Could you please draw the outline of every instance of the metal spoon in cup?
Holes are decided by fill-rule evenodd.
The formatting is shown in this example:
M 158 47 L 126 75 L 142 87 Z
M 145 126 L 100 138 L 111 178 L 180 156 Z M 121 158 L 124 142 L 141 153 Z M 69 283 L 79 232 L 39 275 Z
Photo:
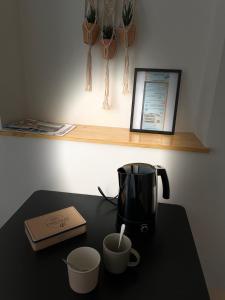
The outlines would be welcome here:
M 118 250 L 120 247 L 120 246 L 122 239 L 125 229 L 125 224 L 122 224 L 121 227 L 119 239 Z
M 63 257 L 62 260 L 65 264 L 69 266 L 73 269 L 75 269 L 75 267 L 65 259 Z M 88 269 L 84 267 L 77 268 L 76 266 L 76 270 L 83 272 L 88 271 Z
M 74 268 L 74 266 L 65 259 L 63 257 L 62 260 L 65 264 L 71 266 L 69 267 Z

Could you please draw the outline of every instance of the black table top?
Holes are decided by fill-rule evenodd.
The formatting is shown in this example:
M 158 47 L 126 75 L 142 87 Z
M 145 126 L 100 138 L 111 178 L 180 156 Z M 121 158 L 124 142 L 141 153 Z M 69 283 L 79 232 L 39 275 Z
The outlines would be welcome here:
M 168 204 L 159 204 L 158 213 L 158 223 L 156 232 L 153 238 L 142 243 L 133 241 L 133 247 L 139 251 L 141 256 L 141 264 L 135 268 L 128 268 L 123 275 L 111 275 L 101 266 L 99 283 L 97 288 L 91 293 L 84 295 L 78 295 L 70 289 L 67 277 L 67 269 L 60 259 L 65 258 L 72 249 L 81 246 L 88 246 L 96 248 L 102 254 L 102 240 L 108 233 L 115 232 L 116 211 L 111 204 L 105 201 L 101 197 L 84 195 L 44 191 L 36 191 L 0 230 L 0 298 L 6 300 L 41 300 L 53 299 L 58 300 L 83 299 L 100 300 L 120 299 L 161 300 L 209 300 L 207 289 L 185 210 L 180 206 Z M 87 221 L 88 227 L 87 234 L 77 237 L 36 253 L 32 249 L 24 232 L 24 220 L 69 206 L 75 206 Z

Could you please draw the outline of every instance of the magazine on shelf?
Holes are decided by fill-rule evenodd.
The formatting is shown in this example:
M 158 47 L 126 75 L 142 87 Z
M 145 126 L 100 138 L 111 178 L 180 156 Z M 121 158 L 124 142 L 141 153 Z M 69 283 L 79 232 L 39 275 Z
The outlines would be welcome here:
M 49 135 L 56 136 L 63 136 L 69 132 L 77 126 L 70 124 L 53 123 L 51 122 L 45 122 L 37 120 L 29 119 L 24 119 L 26 120 L 22 120 L 2 125 L 2 130 L 5 131 L 15 131 L 27 133 L 32 133 Z

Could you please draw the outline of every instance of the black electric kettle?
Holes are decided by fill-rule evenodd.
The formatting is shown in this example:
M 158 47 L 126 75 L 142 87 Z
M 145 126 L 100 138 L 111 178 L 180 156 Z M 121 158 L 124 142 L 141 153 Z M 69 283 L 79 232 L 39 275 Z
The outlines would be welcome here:
M 163 198 L 169 199 L 170 195 L 169 183 L 166 171 L 164 168 L 143 163 L 130 163 L 118 169 L 119 185 L 118 205 L 117 222 L 117 228 L 118 232 L 123 222 L 126 226 L 126 232 L 132 235 L 137 235 L 142 236 L 154 232 L 157 213 L 157 188 L 158 176 L 161 176 L 163 187 Z

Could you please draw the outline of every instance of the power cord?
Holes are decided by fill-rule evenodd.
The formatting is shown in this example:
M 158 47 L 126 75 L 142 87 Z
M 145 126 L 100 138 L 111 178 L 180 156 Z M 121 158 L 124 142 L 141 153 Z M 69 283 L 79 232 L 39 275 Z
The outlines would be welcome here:
M 96 187 L 98 188 L 98 190 L 104 199 L 112 204 L 112 205 L 117 206 L 117 203 L 113 201 L 105 195 L 100 187 Z M 116 199 L 117 200 L 118 199 L 118 195 L 114 197 L 111 199 Z

